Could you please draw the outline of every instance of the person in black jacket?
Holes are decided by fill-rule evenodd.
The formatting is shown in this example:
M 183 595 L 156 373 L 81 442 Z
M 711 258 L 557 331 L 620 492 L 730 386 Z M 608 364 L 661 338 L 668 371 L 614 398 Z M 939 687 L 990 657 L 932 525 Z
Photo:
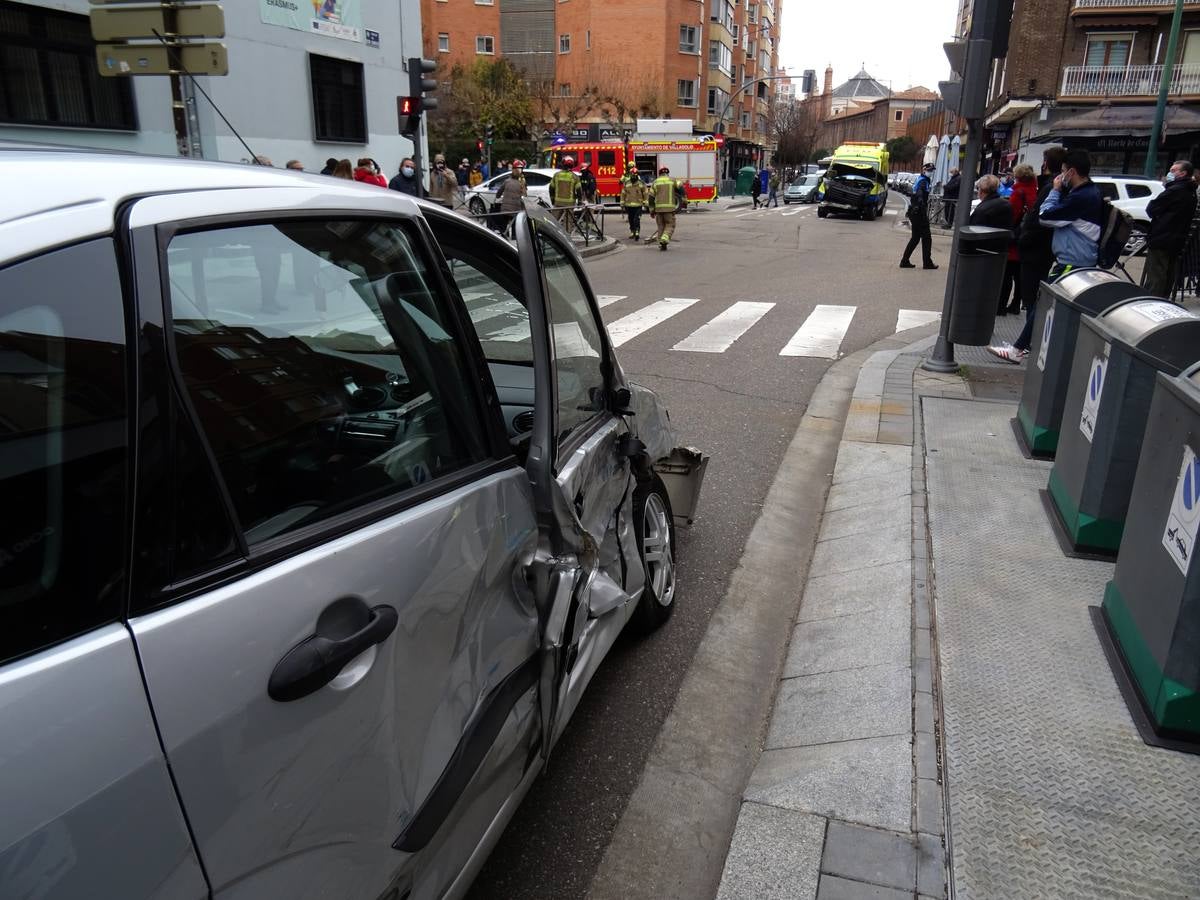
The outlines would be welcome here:
M 1149 294 L 1166 298 L 1170 297 L 1176 282 L 1180 257 L 1187 239 L 1197 202 L 1196 192 L 1192 180 L 1194 168 L 1190 161 L 1180 160 L 1173 163 L 1164 179 L 1165 189 L 1149 202 L 1147 210 L 1151 222 L 1147 240 L 1147 254 L 1142 283 Z
M 388 182 L 388 188 L 395 191 L 417 197 L 422 196 L 422 186 L 416 174 L 415 163 L 411 158 L 406 158 L 401 161 L 398 173 Z
M 961 175 L 959 169 L 952 167 L 949 171 L 949 177 L 944 185 L 942 194 L 943 202 L 943 227 L 952 227 L 954 221 L 956 204 L 961 190 Z
M 1011 230 L 1011 206 L 1005 198 L 999 196 L 999 179 L 994 175 L 989 174 L 981 177 L 976 183 L 976 194 L 981 203 L 970 215 L 969 224 L 973 226 L 983 226 Z

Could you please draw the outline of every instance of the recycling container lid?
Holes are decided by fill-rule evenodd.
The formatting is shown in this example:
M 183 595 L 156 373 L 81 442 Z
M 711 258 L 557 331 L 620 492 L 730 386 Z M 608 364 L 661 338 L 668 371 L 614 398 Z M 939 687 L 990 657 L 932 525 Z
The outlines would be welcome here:
M 1136 356 L 1160 371 L 1176 376 L 1200 360 L 1200 316 L 1167 301 L 1155 298 L 1143 297 L 1119 302 L 1084 324 L 1099 332 L 1102 336 L 1125 346 Z
M 1049 289 L 1056 299 L 1091 315 L 1099 314 L 1119 301 L 1144 296 L 1142 288 L 1101 268 L 1084 268 L 1073 270 L 1050 284 Z

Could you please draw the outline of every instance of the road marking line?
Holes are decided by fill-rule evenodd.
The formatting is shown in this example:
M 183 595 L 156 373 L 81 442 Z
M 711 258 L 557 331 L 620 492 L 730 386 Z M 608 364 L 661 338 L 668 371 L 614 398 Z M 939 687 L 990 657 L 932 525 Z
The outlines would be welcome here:
M 603 308 L 619 301 L 627 298 L 628 295 L 597 295 L 597 302 L 599 307 Z
M 841 342 L 847 331 L 856 311 L 856 306 L 817 305 L 801 327 L 780 352 L 779 356 L 798 356 L 836 359 Z
M 897 215 L 897 210 L 893 209 L 886 209 L 883 214 L 887 216 L 892 216 Z
M 607 329 L 613 346 L 618 347 L 647 330 L 657 325 L 697 303 L 699 299 L 673 298 L 664 298 L 608 324 Z
M 712 353 L 721 353 L 727 349 L 774 307 L 775 303 L 739 301 L 674 346 L 671 350 Z
M 784 216 L 793 216 L 804 212 L 806 210 L 798 209 L 793 211 L 786 211 L 781 214 Z
M 896 333 L 901 331 L 938 321 L 942 315 L 939 311 L 900 309 L 898 313 L 896 328 Z

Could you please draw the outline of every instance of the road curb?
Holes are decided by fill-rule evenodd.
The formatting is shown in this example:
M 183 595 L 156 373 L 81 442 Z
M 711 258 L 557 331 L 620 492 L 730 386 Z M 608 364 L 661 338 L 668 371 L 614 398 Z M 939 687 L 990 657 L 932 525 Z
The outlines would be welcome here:
M 713 615 L 670 712 L 658 734 L 638 784 L 619 821 L 589 890 L 589 900 L 634 900 L 640 898 L 693 900 L 716 896 L 745 787 L 760 752 L 814 549 L 852 396 L 862 365 L 880 350 L 898 350 L 935 331 L 935 326 L 925 326 L 883 339 L 834 363 L 819 382 L 781 463 L 724 596 Z
M 576 248 L 581 258 L 587 259 L 613 251 L 619 246 L 619 242 L 613 238 L 605 237 L 601 243 L 588 246 L 584 248 Z

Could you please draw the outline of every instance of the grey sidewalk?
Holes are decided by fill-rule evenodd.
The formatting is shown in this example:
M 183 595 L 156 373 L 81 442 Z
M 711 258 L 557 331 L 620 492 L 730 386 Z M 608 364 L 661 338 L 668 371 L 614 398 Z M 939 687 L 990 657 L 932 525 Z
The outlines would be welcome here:
M 1112 564 L 1062 558 L 1037 499 L 1049 466 L 1020 456 L 1009 426 L 1014 403 L 973 398 L 970 384 L 958 376 L 935 376 L 916 368 L 931 340 L 873 355 L 861 369 L 838 452 L 834 477 L 766 738 L 746 789 L 722 878 L 719 900 L 759 898 L 1044 897 L 1200 897 L 1200 870 L 1193 853 L 1200 840 L 1200 758 L 1148 748 L 1141 742 L 1120 698 L 1086 610 L 1099 602 Z M 958 358 L 974 369 L 998 365 L 1016 376 L 1020 369 L 985 356 L 979 348 L 962 348 Z M 1020 319 L 1011 316 L 1002 328 L 1015 334 Z

